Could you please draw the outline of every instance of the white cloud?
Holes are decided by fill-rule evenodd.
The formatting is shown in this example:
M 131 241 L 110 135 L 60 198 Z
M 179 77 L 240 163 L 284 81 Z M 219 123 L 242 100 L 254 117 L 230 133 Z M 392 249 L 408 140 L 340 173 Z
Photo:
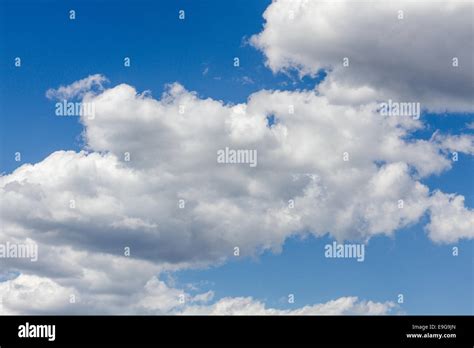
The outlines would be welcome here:
M 312 75 L 323 69 L 330 71 L 328 77 L 317 89 L 334 103 L 364 103 L 377 100 L 419 101 L 423 107 L 435 111 L 473 111 L 472 94 L 472 82 L 474 78 L 474 70 L 472 66 L 474 34 L 472 30 L 472 19 L 473 3 L 469 1 L 432 2 L 428 1 L 356 1 L 344 0 L 332 1 L 276 0 L 266 10 L 263 16 L 266 22 L 263 32 L 251 38 L 252 44 L 264 52 L 269 67 L 275 72 L 295 69 L 302 75 Z M 346 56 L 349 60 L 349 67 L 343 67 L 343 60 Z M 453 67 L 453 57 L 458 59 L 459 67 Z M 403 19 L 398 19 L 402 10 Z
M 95 119 L 81 118 L 85 128 L 84 134 L 89 152 L 57 151 L 35 165 L 25 165 L 0 179 L 4 238 L 30 238 L 44 245 L 71 246 L 75 249 L 115 255 L 123 254 L 124 247 L 131 247 L 133 258 L 161 265 L 168 264 L 174 267 L 187 267 L 219 262 L 233 256 L 234 247 L 238 246 L 242 256 L 254 255 L 265 249 L 279 250 L 287 237 L 308 230 L 318 236 L 328 233 L 340 240 L 367 240 L 375 234 L 389 234 L 416 221 L 433 205 L 429 189 L 416 178 L 440 173 L 452 167 L 445 149 L 455 146 L 460 152 L 472 153 L 472 143 L 466 143 L 465 138 L 434 137 L 441 140 L 406 140 L 407 135 L 422 126 L 420 122 L 402 123 L 395 119 L 379 116 L 374 103 L 361 107 L 334 105 L 325 97 L 312 92 L 261 91 L 250 96 L 248 103 L 234 106 L 210 99 L 201 99 L 178 84 L 170 85 L 160 101 L 138 93 L 129 85 L 119 85 L 100 94 L 86 96 L 85 100 L 96 103 Z M 226 147 L 257 149 L 259 158 L 257 167 L 217 164 L 216 152 Z M 448 228 L 443 235 L 446 242 L 455 242 L 456 231 Z M 267 115 L 275 115 L 277 123 L 269 129 L 266 119 Z M 295 200 L 295 209 L 288 208 L 289 199 Z M 180 199 L 185 201 L 184 210 L 177 207 Z M 404 209 L 398 208 L 398 200 L 404 200 Z M 288 113 L 289 104 L 293 106 L 295 114 Z M 342 160 L 344 152 L 348 153 L 349 161 Z M 125 153 L 130 153 L 130 161 L 125 160 Z
M 472 155 L 474 154 L 474 135 L 449 135 L 451 136 L 435 134 L 432 138 L 435 141 L 439 142 L 441 148 L 445 149 L 446 151 L 455 152 L 460 152 Z
M 33 275 L 21 275 L 14 279 L 0 283 L 0 314 L 65 314 L 72 313 L 95 314 L 173 314 L 196 315 L 351 315 L 373 315 L 390 314 L 396 306 L 393 302 L 383 302 L 361 301 L 356 297 L 343 297 L 324 303 L 288 310 L 268 308 L 261 302 L 250 297 L 225 297 L 214 303 L 210 303 L 214 294 L 210 292 L 202 293 L 194 296 L 179 289 L 171 288 L 163 282 L 153 277 L 147 282 L 143 288 L 136 288 L 131 292 L 114 293 L 88 292 L 82 293 L 73 288 L 63 286 L 53 280 Z
M 51 88 L 46 91 L 46 97 L 49 99 L 66 100 L 71 99 L 82 98 L 88 93 L 102 91 L 103 89 L 103 83 L 107 81 L 107 80 L 103 75 L 99 74 L 94 74 L 96 75 L 91 75 L 86 78 L 76 81 L 69 85 L 61 86 L 56 89 Z
M 397 306 L 392 302 L 387 302 L 383 303 L 368 301 L 361 301 L 356 297 L 342 297 L 325 303 L 312 305 L 290 310 L 267 308 L 265 304 L 250 297 L 244 297 L 232 298 L 226 297 L 211 305 L 192 305 L 185 308 L 182 314 L 195 315 L 378 315 L 389 314 Z
M 367 240 L 377 234 L 391 234 L 398 229 L 418 221 L 426 211 L 432 215 L 427 234 L 436 242 L 453 243 L 462 238 L 473 238 L 471 224 L 473 212 L 464 206 L 462 196 L 431 192 L 416 178 L 440 173 L 452 167 L 447 148 L 472 154 L 472 144 L 464 138 L 435 134 L 430 141 L 406 141 L 407 135 L 423 126 L 419 121 L 404 122 L 378 115 L 375 104 L 358 107 L 331 104 L 327 98 L 310 91 L 295 92 L 261 91 L 250 96 L 247 103 L 234 106 L 210 99 L 201 99 L 178 84 L 169 86 L 160 100 L 136 92 L 132 86 L 120 85 L 96 95 L 86 95 L 85 100 L 96 103 L 95 119 L 82 118 L 87 151 L 57 151 L 35 165 L 26 164 L 0 179 L 2 240 L 22 242 L 28 239 L 39 244 L 38 263 L 9 258 L 4 260 L 6 270 L 22 273 L 20 277 L 9 283 L 19 285 L 14 292 L 24 289 L 26 296 L 48 296 L 49 292 L 56 291 L 60 300 L 29 309 L 21 307 L 20 294 L 6 296 L 6 312 L 137 313 L 173 312 L 246 313 L 288 313 L 267 308 L 257 300 L 241 298 L 220 300 L 213 304 L 205 304 L 214 294 L 186 294 L 187 306 L 180 309 L 177 298 L 182 291 L 168 286 L 156 278 L 161 272 L 219 263 L 233 256 L 234 247 L 239 246 L 241 257 L 255 255 L 265 249 L 280 250 L 286 238 L 303 231 L 310 231 L 318 236 L 329 233 L 338 240 Z M 217 164 L 216 151 L 225 147 L 258 149 L 258 167 Z M 336 303 L 351 305 L 335 308 L 344 312 L 387 311 L 385 305 L 362 303 L 347 297 Z M 332 313 L 330 303 L 297 309 L 293 313 Z M 77 294 L 79 301 L 74 305 L 63 303 L 70 293 Z M 273 114 L 278 122 L 268 128 L 266 117 Z M 179 199 L 185 199 L 184 210 L 178 207 Z M 125 247 L 130 247 L 130 257 L 123 256 Z M 289 199 L 295 200 L 295 208 L 288 208 Z M 343 152 L 349 152 L 349 161 L 343 161 Z M 400 198 L 405 202 L 402 210 L 397 206 Z M 130 152 L 130 161 L 125 161 L 124 152 Z M 289 105 L 293 105 L 294 113 L 289 113 Z
M 160 100 L 124 84 L 104 89 L 105 76 L 98 74 L 46 92 L 49 99 L 81 99 L 95 104 L 95 118 L 81 118 L 86 146 L 83 152 L 56 151 L 37 164 L 25 164 L 12 173 L 0 176 L 1 239 L 16 242 L 33 241 L 39 244 L 38 263 L 14 258 L 2 260 L 5 270 L 22 274 L 0 284 L 3 314 L 86 313 L 261 314 L 389 314 L 396 305 L 343 297 L 329 302 L 287 310 L 268 308 L 262 301 L 249 297 L 223 298 L 212 303 L 214 292 L 191 294 L 159 280 L 162 272 L 218 264 L 233 256 L 234 248 L 239 246 L 241 257 L 256 255 L 265 250 L 279 251 L 287 237 L 309 231 L 318 237 L 328 233 L 338 240 L 368 241 L 373 235 L 391 235 L 397 230 L 419 221 L 426 212 L 431 217 L 426 232 L 435 243 L 450 243 L 473 238 L 474 212 L 464 205 L 464 196 L 432 191 L 419 180 L 451 169 L 450 151 L 474 155 L 473 136 L 434 134 L 430 140 L 411 139 L 412 133 L 425 127 L 422 121 L 411 118 L 383 117 L 377 112 L 377 102 L 388 99 L 419 102 L 430 110 L 472 111 L 472 2 L 431 3 L 420 1 L 404 1 L 384 3 L 277 0 L 265 10 L 266 28 L 250 41 L 267 56 L 267 64 L 274 72 L 295 69 L 302 75 L 312 75 L 325 68 L 329 73 L 324 82 L 313 91 L 260 91 L 250 95 L 246 103 L 231 105 L 209 98 L 204 100 L 177 83 L 168 86 Z M 216 152 L 226 147 L 258 150 L 258 167 L 217 164 Z M 266 117 L 274 116 L 277 122 L 269 128 Z M 342 67 L 342 58 L 349 57 L 350 67 Z M 452 67 L 452 57 L 459 58 L 459 67 Z M 183 210 L 177 205 L 180 199 L 186 201 Z M 397 19 L 398 11 L 403 10 L 404 20 Z M 72 294 L 78 299 L 73 305 L 69 301 Z M 130 256 L 124 256 L 124 248 L 130 248 Z M 289 199 L 295 201 L 294 209 L 288 206 Z
M 60 311 L 65 307 L 69 300 L 69 295 L 73 290 L 61 286 L 48 278 L 42 278 L 32 275 L 21 275 L 14 280 L 10 280 L 5 282 L 0 282 L 0 298 L 2 301 L 0 307 L 0 314 L 6 314 L 41 313 L 46 309 L 50 312 Z
M 33 240 L 40 246 L 38 263 L 14 259 L 3 260 L 7 271 L 22 273 L 19 277 L 0 284 L 4 313 L 139 313 L 212 314 L 387 314 L 394 306 L 392 302 L 377 303 L 346 296 L 329 302 L 290 310 L 276 310 L 251 297 L 224 298 L 212 303 L 214 292 L 190 294 L 170 286 L 159 279 L 161 272 L 220 263 L 233 256 L 234 247 L 239 247 L 241 257 L 260 254 L 263 250 L 279 251 L 287 238 L 298 233 L 329 234 L 336 239 L 366 241 L 378 234 L 392 235 L 396 230 L 417 222 L 427 212 L 431 219 L 426 228 L 429 237 L 437 243 L 456 243 L 460 238 L 473 239 L 474 212 L 464 206 L 464 196 L 433 191 L 418 180 L 451 169 L 450 150 L 473 155 L 473 136 L 434 134 L 430 140 L 410 139 L 411 133 L 424 127 L 422 121 L 411 118 L 383 117 L 377 112 L 377 100 L 385 98 L 419 101 L 432 110 L 470 111 L 473 103 L 465 92 L 473 73 L 465 63 L 473 55 L 466 29 L 466 4 L 429 5 L 421 2 L 390 4 L 372 4 L 370 10 L 379 13 L 368 25 L 367 8 L 359 3 L 355 9 L 345 1 L 336 5 L 326 2 L 276 1 L 265 11 L 266 29 L 251 41 L 266 53 L 269 67 L 275 71 L 297 68 L 301 74 L 313 74 L 322 68 L 331 70 L 324 83 L 313 91 L 260 91 L 251 95 L 245 104 L 231 105 L 209 98 L 204 100 L 177 83 L 168 86 L 161 99 L 153 99 L 147 91 L 139 95 L 133 87 L 123 84 L 104 90 L 105 76 L 94 75 L 60 88 L 47 90 L 50 99 L 78 98 L 95 104 L 95 118 L 82 117 L 86 146 L 84 152 L 56 151 L 39 163 L 23 165 L 14 172 L 0 177 L 2 240 L 17 241 Z M 258 150 L 258 167 L 217 164 L 216 152 L 226 147 Z M 456 52 L 461 65 L 455 70 L 449 66 L 452 52 Z M 341 68 L 340 63 L 343 57 L 350 56 L 350 68 Z M 395 18 L 401 5 L 406 16 L 402 23 Z M 274 115 L 276 123 L 269 128 L 266 117 Z M 438 30 L 445 21 L 451 22 L 447 31 Z M 71 293 L 79 299 L 74 305 L 68 302 Z M 436 31 L 418 32 L 426 25 Z M 288 21 L 289 11 L 294 11 L 294 20 Z M 131 256 L 124 256 L 124 248 L 130 248 Z M 182 210 L 178 205 L 179 199 L 186 202 Z M 295 201 L 294 209 L 288 206 L 289 199 Z M 178 299 L 184 295 L 184 306 Z M 440 51 L 439 41 L 446 46 Z
M 451 194 L 445 194 L 437 190 L 432 196 L 430 211 L 431 221 L 426 227 L 432 240 L 436 242 L 445 243 L 454 243 L 462 238 L 466 238 L 470 239 L 474 238 L 474 214 L 472 210 L 468 210 L 464 205 L 464 197 Z

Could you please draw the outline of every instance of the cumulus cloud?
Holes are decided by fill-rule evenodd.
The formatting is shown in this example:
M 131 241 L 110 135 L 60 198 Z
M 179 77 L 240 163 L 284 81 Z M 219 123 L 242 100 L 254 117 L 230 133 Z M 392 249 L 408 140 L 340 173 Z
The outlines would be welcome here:
M 454 152 L 460 152 L 472 155 L 474 154 L 474 136 L 470 135 L 440 135 L 436 132 L 432 137 L 433 140 L 439 142 L 441 147 L 447 151 Z
M 436 242 L 443 242 L 454 243 L 461 238 L 474 238 L 474 216 L 473 212 L 464 206 L 464 197 L 451 194 L 445 194 L 437 190 L 432 197 L 430 211 L 431 221 L 426 227 L 432 240 Z
M 18 241 L 31 240 L 39 244 L 39 257 L 36 263 L 15 259 L 4 259 L 5 269 L 23 274 L 10 283 L 25 291 L 25 296 L 46 296 L 54 290 L 62 301 L 70 294 L 77 294 L 81 300 L 74 306 L 53 301 L 44 309 L 31 307 L 30 312 L 60 311 L 110 313 L 125 311 L 132 313 L 178 312 L 189 313 L 224 313 L 291 313 L 267 308 L 257 300 L 245 298 L 223 299 L 213 304 L 199 304 L 213 294 L 185 295 L 188 300 L 186 309 L 176 310 L 180 290 L 169 287 L 157 278 L 161 272 L 220 263 L 233 256 L 234 248 L 239 247 L 241 256 L 256 255 L 266 248 L 278 252 L 288 236 L 309 231 L 319 237 L 327 233 L 339 240 L 368 240 L 376 234 L 391 235 L 398 229 L 418 221 L 427 211 L 432 219 L 426 229 L 435 242 L 453 243 L 462 238 L 472 238 L 472 211 L 465 207 L 462 196 L 430 191 L 418 178 L 449 171 L 451 164 L 446 148 L 472 154 L 472 145 L 463 138 L 436 134 L 429 140 L 407 140 L 407 135 L 423 126 L 417 119 L 409 122 L 380 116 L 375 103 L 357 107 L 334 104 L 314 91 L 261 91 L 251 95 L 246 104 L 232 105 L 211 99 L 202 99 L 178 84 L 169 85 L 160 100 L 137 92 L 132 86 L 122 84 L 95 94 L 86 94 L 83 99 L 96 105 L 95 119 L 82 118 L 86 146 L 84 151 L 56 151 L 37 164 L 26 164 L 0 179 L 2 240 Z M 258 166 L 216 163 L 217 151 L 226 147 L 258 150 Z M 346 298 L 337 303 L 349 304 L 347 312 L 385 311 L 386 307 Z M 300 308 L 293 313 L 332 313 L 329 304 Z M 20 295 L 10 295 L 5 298 L 15 312 L 27 311 L 19 304 Z M 277 120 L 272 126 L 266 122 L 270 114 Z M 130 256 L 124 256 L 124 248 L 130 248 Z
M 181 314 L 204 315 L 378 315 L 389 314 L 397 306 L 392 302 L 383 302 L 362 301 L 355 297 L 342 297 L 325 303 L 306 306 L 296 309 L 284 310 L 271 308 L 267 308 L 265 304 L 250 297 L 246 297 L 232 298 L 226 297 L 211 305 L 197 305 L 187 306 Z
M 432 4 L 421 2 L 376 3 L 367 8 L 364 3 L 300 1 L 275 1 L 270 5 L 264 15 L 266 22 L 263 32 L 252 38 L 252 43 L 266 54 L 268 66 L 275 72 L 295 69 L 302 75 L 313 75 L 323 68 L 329 72 L 324 82 L 313 90 L 291 91 L 262 90 L 250 95 L 245 103 L 235 105 L 208 98 L 204 100 L 178 83 L 168 85 L 160 99 L 124 83 L 105 90 L 105 77 L 98 74 L 46 92 L 49 99 L 77 99 L 94 104 L 95 118 L 81 117 L 85 146 L 82 151 L 56 151 L 38 163 L 24 165 L 0 177 L 1 239 L 16 242 L 33 241 L 39 245 L 38 262 L 3 258 L 4 270 L 20 276 L 0 283 L 3 313 L 116 313 L 235 314 L 387 314 L 395 307 L 392 302 L 379 303 L 347 297 L 291 310 L 268 308 L 259 300 L 249 297 L 224 298 L 214 301 L 214 292 L 190 294 L 159 280 L 163 272 L 219 264 L 232 257 L 237 246 L 241 257 L 254 256 L 265 250 L 280 251 L 287 237 L 300 234 L 328 235 L 340 241 L 367 241 L 375 235 L 390 235 L 428 214 L 427 234 L 435 243 L 450 243 L 473 238 L 474 211 L 464 205 L 464 196 L 432 190 L 420 180 L 452 168 L 451 151 L 474 155 L 473 136 L 436 133 L 428 140 L 414 138 L 413 133 L 426 127 L 419 118 L 382 116 L 378 110 L 380 100 L 387 99 L 421 102 L 429 110 L 473 111 L 469 85 L 472 81 L 472 34 L 469 29 L 469 3 Z M 217 152 L 225 148 L 257 151 L 258 165 L 218 163 Z M 349 57 L 349 67 L 342 67 L 342 58 Z M 460 62 L 456 68 L 451 65 L 454 54 Z M 434 30 L 418 32 L 421 26 Z M 401 9 L 405 18 L 396 18 Z M 447 29 L 439 25 L 449 21 Z M 78 300 L 71 304 L 71 294 Z
M 0 297 L 1 301 L 0 314 L 20 314 L 27 313 L 31 314 L 38 313 L 42 313 L 45 309 L 49 312 L 61 311 L 66 305 L 69 299 L 69 295 L 73 290 L 60 286 L 52 280 L 48 278 L 42 278 L 32 275 L 21 275 L 14 280 L 10 280 L 0 283 Z
M 63 286 L 48 278 L 44 278 L 34 275 L 21 275 L 15 279 L 0 283 L 1 314 L 59 314 L 72 313 L 95 314 L 164 314 L 187 315 L 377 315 L 392 314 L 397 307 L 393 302 L 377 302 L 360 300 L 356 297 L 343 297 L 323 303 L 294 309 L 283 309 L 267 308 L 264 303 L 249 297 L 225 297 L 216 302 L 211 303 L 214 294 L 210 292 L 193 295 L 172 287 L 154 277 L 147 282 L 144 287 L 137 291 L 119 294 L 107 293 L 78 293 L 75 289 Z
M 13 237 L 27 237 L 48 245 L 72 245 L 81 249 L 116 254 L 128 245 L 138 259 L 183 266 L 220 262 L 233 255 L 233 247 L 239 247 L 242 255 L 253 255 L 264 249 L 279 250 L 286 238 L 300 231 L 309 231 L 319 236 L 329 233 L 339 240 L 367 240 L 375 234 L 392 234 L 395 230 L 417 221 L 431 206 L 430 190 L 415 178 L 441 173 L 452 165 L 443 149 L 447 141 L 408 141 L 403 138 L 419 125 L 401 125 L 392 119 L 381 117 L 376 111 L 376 106 L 355 107 L 330 104 L 326 98 L 310 91 L 302 92 L 261 91 L 250 96 L 248 103 L 234 106 L 210 99 L 201 99 L 178 84 L 170 85 L 160 100 L 138 93 L 129 85 L 120 85 L 84 99 L 95 104 L 95 119 L 82 118 L 87 151 L 57 151 L 35 165 L 23 165 L 11 174 L 1 177 L 2 217 L 5 222 L 4 234 Z M 216 163 L 216 152 L 226 147 L 258 150 L 258 166 Z M 274 115 L 278 122 L 270 128 L 267 124 L 267 115 Z M 462 142 L 459 150 L 469 153 L 473 147 Z M 404 209 L 398 208 L 398 200 L 404 200 Z M 288 113 L 289 104 L 295 108 L 295 114 Z M 288 208 L 289 199 L 295 202 L 295 208 Z
M 420 102 L 423 108 L 435 111 L 473 112 L 472 93 L 474 74 L 473 64 L 474 40 L 472 26 L 473 3 L 468 1 L 433 2 L 423 1 L 368 2 L 344 0 L 332 1 L 276 0 L 266 10 L 263 16 L 266 22 L 262 32 L 252 37 L 251 43 L 265 54 L 267 65 L 275 72 L 296 69 L 300 75 L 313 75 L 322 69 L 330 71 L 328 77 L 317 89 L 335 103 L 364 103 L 369 101 L 389 99 Z M 343 66 L 344 58 L 348 58 L 349 66 Z

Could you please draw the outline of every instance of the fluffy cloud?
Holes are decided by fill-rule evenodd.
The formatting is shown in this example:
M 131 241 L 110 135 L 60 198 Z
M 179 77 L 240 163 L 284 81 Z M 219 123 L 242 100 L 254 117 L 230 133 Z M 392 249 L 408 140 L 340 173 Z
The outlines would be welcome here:
M 403 140 L 419 123 L 399 124 L 397 120 L 381 117 L 373 104 L 362 107 L 333 105 L 324 97 L 312 92 L 261 91 L 251 96 L 247 104 L 232 106 L 210 99 L 203 100 L 176 83 L 170 86 L 160 100 L 138 94 L 132 86 L 120 85 L 96 95 L 89 94 L 84 100 L 95 104 L 96 118 L 83 118 L 87 152 L 57 151 L 38 164 L 24 166 L 1 178 L 2 217 L 5 222 L 4 235 L 14 238 L 28 237 L 46 245 L 68 246 L 112 254 L 122 254 L 124 247 L 130 247 L 135 258 L 183 267 L 222 261 L 233 254 L 234 247 L 239 247 L 242 255 L 253 255 L 264 249 L 279 250 L 287 237 L 300 231 L 310 231 L 317 235 L 329 233 L 339 240 L 367 240 L 374 234 L 390 234 L 399 228 L 415 222 L 431 207 L 432 199 L 428 188 L 415 178 L 440 173 L 452 166 L 443 146 L 460 143 L 458 138 L 443 137 L 443 141 Z M 216 161 L 217 151 L 226 147 L 258 150 L 258 165 L 254 169 L 247 164 L 221 164 Z M 458 151 L 471 152 L 472 146 L 463 141 Z M 276 117 L 277 123 L 269 128 L 266 119 L 270 114 Z M 404 201 L 404 209 L 398 208 L 399 199 Z M 295 202 L 295 208 L 288 207 L 289 199 Z M 288 112 L 289 105 L 294 106 L 294 115 Z M 179 209 L 180 199 L 185 207 Z
M 60 286 L 49 278 L 42 278 L 32 275 L 20 275 L 14 281 L 10 280 L 0 283 L 0 314 L 20 314 L 27 313 L 29 314 L 42 313 L 46 308 L 48 312 L 54 312 L 59 311 L 65 307 L 70 295 L 74 290 Z
M 35 241 L 39 247 L 38 262 L 18 259 L 1 259 L 4 270 L 20 276 L 0 283 L 0 295 L 3 299 L 2 313 L 125 313 L 222 314 L 387 314 L 395 307 L 392 302 L 378 303 L 347 297 L 291 310 L 268 309 L 263 302 L 249 297 L 223 298 L 213 302 L 213 292 L 191 294 L 159 280 L 163 272 L 219 264 L 232 257 L 237 246 L 241 257 L 257 255 L 264 250 L 279 251 L 289 236 L 311 232 L 318 237 L 327 234 L 340 241 L 349 240 L 366 242 L 375 235 L 389 235 L 428 214 L 431 220 L 425 227 L 429 237 L 436 243 L 455 243 L 460 239 L 474 239 L 474 212 L 464 205 L 464 196 L 431 190 L 420 180 L 451 169 L 450 152 L 474 154 L 473 136 L 434 133 L 430 140 L 413 138 L 414 133 L 425 128 L 422 120 L 407 117 L 384 117 L 377 111 L 380 99 L 418 101 L 431 110 L 471 111 L 469 88 L 473 75 L 468 63 L 472 56 L 472 41 L 466 31 L 469 3 L 433 4 L 414 2 L 351 5 L 347 2 L 274 1 L 265 12 L 266 23 L 263 32 L 252 38 L 252 43 L 266 53 L 268 66 L 274 71 L 297 69 L 301 75 L 312 75 L 322 68 L 330 72 L 323 83 L 311 91 L 260 91 L 250 95 L 246 103 L 233 105 L 209 98 L 204 100 L 177 83 L 169 85 L 158 100 L 125 84 L 104 89 L 105 76 L 97 74 L 47 92 L 49 99 L 77 99 L 94 104 L 95 117 L 81 117 L 85 146 L 82 152 L 56 151 L 37 164 L 26 164 L 9 174 L 0 176 L 1 239 L 15 243 Z M 259 165 L 217 163 L 217 151 L 227 148 L 257 151 Z M 342 57 L 350 58 L 350 67 L 342 68 Z M 450 65 L 453 56 L 459 57 L 460 67 Z M 398 10 L 403 10 L 404 20 L 397 19 Z M 420 32 L 424 25 L 436 30 Z M 71 294 L 78 300 L 70 304 Z M 439 29 L 447 21 L 451 26 Z
M 265 26 L 263 31 L 251 39 L 252 44 L 264 52 L 269 67 L 275 72 L 295 69 L 302 75 L 312 75 L 323 69 L 330 71 L 328 77 L 318 89 L 335 103 L 364 103 L 368 101 L 393 99 L 393 100 L 421 102 L 422 107 L 436 111 L 473 111 L 472 94 L 474 71 L 472 64 L 474 51 L 473 44 L 472 17 L 473 3 L 468 1 L 435 2 L 425 1 L 368 2 L 344 0 L 332 1 L 276 0 L 264 12 Z M 349 58 L 349 67 L 343 67 L 343 58 Z M 453 68 L 453 58 L 457 58 L 458 66 Z
M 194 305 L 186 307 L 182 314 L 215 315 L 378 315 L 389 314 L 396 305 L 392 302 L 387 302 L 383 303 L 368 301 L 361 301 L 356 297 L 344 297 L 324 303 L 304 307 L 292 310 L 283 310 L 271 308 L 266 308 L 266 305 L 249 297 L 242 298 L 224 298 L 211 305 Z
M 436 191 L 433 196 L 430 210 L 431 222 L 426 227 L 430 234 L 430 238 L 436 242 L 443 242 L 454 243 L 461 238 L 474 238 L 474 215 L 472 211 L 467 209 L 464 205 L 464 197 L 451 194 L 445 194 L 439 191 Z
M 0 313 L 5 314 L 63 314 L 67 313 L 100 314 L 166 314 L 199 315 L 344 315 L 377 315 L 390 314 L 397 306 L 392 302 L 377 302 L 360 300 L 356 297 L 343 297 L 324 303 L 288 310 L 268 308 L 261 302 L 250 297 L 223 298 L 214 303 L 210 303 L 214 293 L 210 292 L 195 295 L 191 295 L 181 290 L 170 287 L 155 277 L 151 278 L 140 291 L 132 292 L 125 292 L 121 294 L 105 293 L 90 293 L 78 294 L 75 289 L 63 286 L 48 278 L 43 278 L 33 275 L 21 275 L 15 279 L 0 283 Z
M 338 240 L 367 240 L 377 234 L 391 234 L 398 229 L 418 221 L 425 212 L 431 213 L 428 235 L 436 242 L 452 243 L 461 238 L 472 238 L 472 211 L 464 206 L 462 196 L 433 192 L 417 179 L 439 173 L 451 168 L 447 150 L 473 153 L 469 138 L 436 134 L 429 140 L 406 140 L 409 134 L 423 126 L 420 121 L 381 117 L 374 103 L 356 107 L 334 104 L 314 91 L 261 91 L 250 96 L 246 104 L 227 105 L 213 99 L 201 99 L 178 84 L 169 85 L 160 100 L 138 93 L 131 86 L 121 85 L 96 93 L 86 93 L 83 100 L 95 104 L 96 118 L 83 117 L 85 151 L 57 151 L 37 164 L 27 164 L 0 178 L 2 240 L 17 242 L 32 240 L 39 244 L 39 262 L 5 259 L 5 269 L 23 274 L 8 283 L 16 290 L 6 295 L 4 303 L 10 312 L 28 311 L 38 313 L 51 311 L 81 313 L 252 313 L 385 313 L 389 306 L 345 298 L 327 304 L 304 307 L 291 312 L 268 309 L 257 300 L 246 298 L 222 299 L 211 305 L 212 294 L 185 295 L 188 304 L 181 309 L 177 298 L 183 291 L 169 287 L 157 278 L 161 272 L 219 263 L 233 256 L 234 247 L 239 247 L 241 256 L 254 255 L 266 249 L 278 251 L 288 236 L 309 231 L 319 236 L 329 233 Z M 216 152 L 224 147 L 258 150 L 258 165 L 216 163 Z M 44 302 L 44 307 L 22 307 L 20 300 L 29 296 L 50 297 L 51 292 L 58 293 L 58 299 Z M 80 299 L 74 306 L 65 301 L 72 293 Z M 272 126 L 267 123 L 267 116 L 273 116 L 276 122 Z M 124 256 L 124 248 L 130 248 L 130 256 Z M 294 207 L 289 207 L 288 200 L 294 200 Z
M 446 149 L 447 151 L 456 152 L 460 152 L 472 155 L 474 154 L 474 136 L 470 135 L 460 135 L 450 136 L 440 135 L 436 132 L 432 137 L 432 139 L 440 143 L 442 148 Z

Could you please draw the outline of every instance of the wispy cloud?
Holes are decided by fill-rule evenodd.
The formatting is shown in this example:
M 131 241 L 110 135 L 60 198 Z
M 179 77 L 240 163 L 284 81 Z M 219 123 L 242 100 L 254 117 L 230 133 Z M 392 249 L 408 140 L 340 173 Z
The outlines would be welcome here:
M 103 91 L 103 83 L 108 81 L 105 76 L 99 74 L 95 74 L 74 82 L 70 84 L 65 86 L 61 86 L 57 89 L 51 88 L 47 90 L 46 95 L 47 99 L 64 100 L 79 99 L 83 97 L 86 93 L 93 91 Z

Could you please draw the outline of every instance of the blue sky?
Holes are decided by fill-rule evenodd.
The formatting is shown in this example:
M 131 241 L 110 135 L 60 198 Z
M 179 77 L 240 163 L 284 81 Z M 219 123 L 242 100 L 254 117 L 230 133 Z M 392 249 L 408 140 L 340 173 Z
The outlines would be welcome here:
M 44 96 L 49 88 L 68 84 L 98 72 L 109 79 L 108 87 L 125 82 L 139 91 L 150 90 L 154 98 L 159 98 L 166 84 L 177 81 L 203 98 L 211 98 L 234 104 L 244 102 L 251 93 L 264 89 L 312 89 L 324 76 L 298 78 L 297 73 L 274 73 L 266 67 L 264 55 L 246 42 L 250 36 L 261 31 L 264 23 L 262 13 L 271 1 L 127 1 L 1 1 L 0 9 L 0 116 L 0 171 L 7 175 L 23 164 L 39 162 L 57 149 L 80 151 L 83 145 L 80 135 L 83 129 L 77 118 L 58 118 L 54 116 L 54 102 Z M 349 295 L 372 301 L 397 301 L 397 294 L 404 293 L 405 301 L 397 311 L 409 314 L 473 314 L 473 242 L 464 240 L 454 244 L 436 244 L 428 238 L 424 229 L 427 219 L 426 215 L 420 222 L 396 232 L 393 237 L 377 236 L 368 242 L 365 262 L 359 263 L 352 259 L 334 260 L 324 258 L 324 245 L 333 241 L 331 237 L 292 237 L 285 242 L 281 253 L 266 252 L 256 259 L 247 258 L 199 270 L 185 270 L 169 273 L 178 285 L 197 284 L 200 290 L 213 290 L 218 298 L 230 296 L 252 296 L 275 308 L 299 307 Z M 466 207 L 474 208 L 473 157 L 461 154 L 451 170 L 422 180 L 429 188 L 464 195 Z M 466 124 L 474 120 L 474 114 L 425 114 L 421 117 L 427 126 L 413 136 L 429 139 L 434 130 L 449 134 L 473 134 L 473 130 L 466 129 Z M 297 297 L 294 305 L 287 303 L 286 296 L 292 292 Z M 185 21 L 177 20 L 179 9 L 187 11 Z M 67 14 L 70 9 L 76 10 L 76 20 L 70 21 Z M 123 57 L 131 57 L 131 68 L 123 67 Z M 21 57 L 22 68 L 14 68 L 14 57 Z M 20 163 L 14 161 L 14 154 L 17 150 L 23 155 Z M 241 68 L 233 68 L 233 57 L 239 57 Z M 459 246 L 459 256 L 452 257 L 452 246 Z

